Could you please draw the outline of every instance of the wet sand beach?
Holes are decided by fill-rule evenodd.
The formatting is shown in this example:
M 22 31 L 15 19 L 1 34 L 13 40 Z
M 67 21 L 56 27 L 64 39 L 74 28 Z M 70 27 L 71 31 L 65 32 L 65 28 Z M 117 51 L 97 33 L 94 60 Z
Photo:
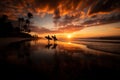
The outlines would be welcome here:
M 120 66 L 120 55 L 115 53 L 105 52 L 107 51 L 98 50 L 87 47 L 87 45 L 83 44 L 78 44 L 70 42 L 63 42 L 59 41 L 55 42 L 54 41 L 48 42 L 49 41 L 42 39 L 38 39 L 40 40 L 22 41 L 16 42 L 9 44 L 3 49 L 1 50 L 0 57 L 0 69 L 1 77 L 6 76 L 5 78 L 9 76 L 10 79 L 41 79 L 60 80 L 77 80 L 96 79 L 94 80 L 103 79 L 108 79 L 112 78 L 116 79 L 119 78 Z

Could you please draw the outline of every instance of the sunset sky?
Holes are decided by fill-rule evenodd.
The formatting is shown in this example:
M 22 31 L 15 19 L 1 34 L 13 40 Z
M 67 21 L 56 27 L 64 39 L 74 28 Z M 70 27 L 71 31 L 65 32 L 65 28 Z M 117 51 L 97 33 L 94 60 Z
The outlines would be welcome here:
M 2 14 L 8 15 L 10 20 L 14 22 L 17 22 L 17 19 L 20 17 L 25 17 L 28 12 L 31 12 L 33 15 L 33 19 L 31 19 L 32 24 L 31 27 L 32 31 L 41 35 L 44 33 L 45 34 L 51 33 L 52 34 L 63 34 L 67 35 L 69 34 L 74 36 L 75 37 L 87 37 L 106 36 L 120 36 L 120 0 L 0 0 L 0 16 L 4 15 Z

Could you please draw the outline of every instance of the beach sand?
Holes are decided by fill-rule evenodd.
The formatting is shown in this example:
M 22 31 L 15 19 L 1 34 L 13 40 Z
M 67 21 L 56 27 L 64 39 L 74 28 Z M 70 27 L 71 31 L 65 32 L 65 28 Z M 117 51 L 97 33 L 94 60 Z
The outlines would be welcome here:
M 28 39 L 29 38 L 23 38 L 16 37 L 12 38 L 0 38 L 0 48 L 1 48 L 11 43 L 16 42 L 17 42 Z

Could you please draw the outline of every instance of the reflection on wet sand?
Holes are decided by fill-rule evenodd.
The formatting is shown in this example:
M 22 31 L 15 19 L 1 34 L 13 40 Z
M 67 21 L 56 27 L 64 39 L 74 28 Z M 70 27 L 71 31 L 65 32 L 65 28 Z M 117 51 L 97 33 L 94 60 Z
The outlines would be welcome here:
M 48 48 L 49 50 L 49 48 L 54 49 L 56 49 L 57 45 L 57 42 L 54 42 L 52 45 L 48 40 L 48 44 L 44 46 L 46 47 L 44 48 Z
M 39 39 L 41 40 L 26 41 L 15 43 L 8 45 L 5 49 L 0 52 L 2 52 L 0 55 L 1 56 L 0 59 L 2 67 L 1 70 L 8 72 L 8 74 L 12 72 L 11 71 L 16 74 L 25 75 L 30 78 L 29 74 L 32 77 L 40 77 L 38 78 L 44 77 L 44 79 L 48 78 L 49 79 L 61 80 L 70 79 L 76 80 L 77 78 L 82 79 L 90 78 L 92 79 L 96 79 L 105 77 L 109 78 L 113 77 L 117 77 L 118 74 L 116 73 L 120 71 L 120 57 L 119 55 L 115 55 L 111 53 L 104 52 L 90 49 L 85 46 L 87 45 L 76 44 L 64 42 L 58 42 L 60 41 L 50 43 L 45 40 Z M 18 72 L 22 72 L 22 74 L 21 74 Z M 9 67 L 4 67 L 4 66 L 8 66 Z M 114 75 L 113 73 L 114 71 Z

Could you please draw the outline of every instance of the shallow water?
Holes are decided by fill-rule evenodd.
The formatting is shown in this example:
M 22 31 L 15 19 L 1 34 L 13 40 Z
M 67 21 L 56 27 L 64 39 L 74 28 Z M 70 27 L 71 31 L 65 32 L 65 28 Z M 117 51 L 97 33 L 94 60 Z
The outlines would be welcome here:
M 30 78 L 38 78 L 43 79 L 41 78 L 48 79 L 57 80 L 74 79 L 72 80 L 81 79 L 92 79 L 115 78 L 119 78 L 118 75 L 120 75 L 116 72 L 120 72 L 120 55 L 108 52 L 106 52 L 99 50 L 88 48 L 86 44 L 76 44 L 69 42 L 59 42 L 61 41 L 53 42 L 51 40 L 50 44 L 47 40 L 41 39 L 40 40 L 24 41 L 13 43 L 10 44 L 3 49 L 2 49 L 0 54 L 1 68 L 0 66 L 1 72 L 2 74 L 7 76 L 11 74 L 12 75 L 14 75 L 11 78 L 19 77 L 20 78 L 26 77 L 27 79 Z M 6 72 L 5 73 L 5 74 L 2 73 Z

